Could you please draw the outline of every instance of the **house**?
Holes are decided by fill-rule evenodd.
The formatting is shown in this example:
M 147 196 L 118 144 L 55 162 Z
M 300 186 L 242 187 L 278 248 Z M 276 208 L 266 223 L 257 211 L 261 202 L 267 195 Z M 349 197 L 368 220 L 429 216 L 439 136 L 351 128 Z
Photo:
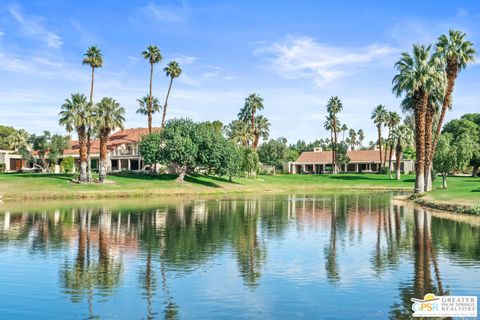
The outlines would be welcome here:
M 4 150 L 0 149 L 0 162 L 4 167 L 4 171 L 6 172 L 10 172 L 19 171 L 23 169 L 31 168 L 31 167 L 30 163 L 26 160 L 24 160 L 22 156 L 14 151 L 15 150 Z
M 320 148 L 315 148 L 313 152 L 303 152 L 295 162 L 288 162 L 288 173 L 295 174 L 307 173 L 314 174 L 331 173 L 332 169 L 332 151 L 324 151 Z M 350 162 L 346 165 L 340 165 L 340 172 L 378 172 L 380 164 L 379 157 L 379 150 L 353 150 L 347 151 L 347 155 L 350 159 Z M 401 171 L 406 172 L 414 171 L 414 161 L 402 159 L 401 162 Z M 395 153 L 393 153 L 391 170 L 395 169 L 396 160 Z M 384 155 L 384 150 L 382 150 L 382 158 Z M 389 151 L 387 151 L 387 160 L 389 155 Z
M 107 172 L 126 170 L 145 170 L 145 164 L 139 153 L 138 144 L 142 136 L 148 134 L 148 128 L 134 128 L 130 129 L 119 130 L 110 135 L 107 144 Z M 98 168 L 100 155 L 100 143 L 99 139 L 91 140 L 91 154 L 92 168 Z M 78 167 L 79 159 L 79 141 L 71 141 L 71 148 L 64 151 L 62 158 L 73 157 L 76 161 Z M 158 128 L 153 129 L 158 131 Z

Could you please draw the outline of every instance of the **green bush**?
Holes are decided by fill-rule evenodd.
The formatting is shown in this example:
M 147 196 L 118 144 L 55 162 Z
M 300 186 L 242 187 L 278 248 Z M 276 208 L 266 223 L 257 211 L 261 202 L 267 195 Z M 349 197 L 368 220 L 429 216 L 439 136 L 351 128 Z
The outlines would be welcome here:
M 74 168 L 74 162 L 75 162 L 73 157 L 68 157 L 63 159 L 60 165 L 61 169 L 61 172 L 66 173 L 72 173 Z
M 6 165 L 4 163 L 0 163 L 0 173 L 1 173 L 5 172 L 6 168 Z

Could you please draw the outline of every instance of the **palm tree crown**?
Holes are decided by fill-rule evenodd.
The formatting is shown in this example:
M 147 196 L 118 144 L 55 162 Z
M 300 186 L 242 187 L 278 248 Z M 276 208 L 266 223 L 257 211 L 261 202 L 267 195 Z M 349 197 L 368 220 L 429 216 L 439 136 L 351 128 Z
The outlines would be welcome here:
M 148 60 L 151 65 L 161 62 L 163 58 L 161 54 L 160 50 L 157 46 L 151 45 L 149 45 L 146 50 L 142 52 L 143 57 Z
M 125 121 L 124 115 L 126 110 L 114 99 L 110 97 L 104 97 L 96 106 L 96 112 L 97 124 L 100 130 L 112 130 L 116 128 L 122 128 Z
M 176 78 L 180 76 L 182 72 L 182 70 L 179 65 L 178 62 L 174 61 L 172 61 L 167 64 L 167 65 L 164 69 L 164 70 L 166 73 L 167 77 L 174 78 Z
M 343 107 L 343 105 L 341 101 L 338 96 L 335 96 L 330 98 L 327 104 L 327 112 L 331 114 L 336 114 L 342 111 Z
M 401 121 L 401 119 L 398 113 L 393 111 L 389 112 L 388 113 L 386 119 L 386 124 L 389 128 L 393 130 Z
M 139 107 L 136 112 L 138 114 L 144 115 L 148 115 L 149 107 L 149 96 L 148 94 L 142 98 L 137 100 Z M 158 98 L 154 97 L 152 97 L 152 114 L 159 112 L 162 108 L 162 107 L 159 103 L 159 102 Z
M 474 62 L 476 54 L 473 43 L 471 41 L 465 40 L 466 33 L 459 30 L 449 30 L 448 36 L 446 35 L 441 35 L 438 39 L 436 46 L 436 50 L 439 55 L 446 59 L 447 62 L 452 64 L 456 66 L 459 70 L 464 69 L 468 63 Z
M 88 48 L 86 53 L 84 54 L 84 58 L 82 62 L 83 65 L 88 65 L 93 68 L 101 68 L 103 65 L 103 55 L 98 47 L 94 46 L 92 46 Z
M 243 108 L 241 110 L 238 115 L 239 118 L 245 121 L 247 121 L 253 119 L 254 115 L 255 115 L 256 111 L 262 110 L 264 107 L 263 102 L 263 98 L 259 95 L 255 93 L 251 93 L 245 100 L 245 103 Z
M 412 145 L 413 141 L 413 132 L 411 128 L 405 125 L 398 125 L 392 132 L 392 139 L 397 142 L 396 143 L 396 144 L 401 146 L 403 148 L 402 149 Z
M 373 111 L 371 115 L 371 118 L 377 126 L 378 127 L 380 127 L 386 123 L 388 113 L 384 105 L 378 105 Z
M 78 94 L 72 94 L 70 98 L 67 98 L 61 108 L 59 123 L 60 125 L 65 126 L 67 132 L 71 132 L 75 129 L 83 127 L 84 128 L 88 127 L 90 114 L 91 114 L 91 109 L 85 95 L 77 93 Z

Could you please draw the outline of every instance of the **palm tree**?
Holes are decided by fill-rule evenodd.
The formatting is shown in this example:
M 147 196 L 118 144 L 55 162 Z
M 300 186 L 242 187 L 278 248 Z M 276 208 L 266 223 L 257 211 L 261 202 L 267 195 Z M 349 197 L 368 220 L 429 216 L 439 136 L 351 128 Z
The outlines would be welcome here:
M 378 105 L 373 111 L 371 117 L 372 120 L 374 120 L 374 124 L 377 126 L 378 134 L 379 156 L 380 163 L 379 170 L 379 172 L 382 166 L 383 166 L 382 153 L 382 126 L 385 124 L 387 116 L 387 112 L 385 106 L 383 105 Z
M 264 141 L 268 139 L 269 135 L 270 124 L 267 118 L 261 115 L 260 115 L 256 118 L 255 125 L 255 129 L 253 133 L 254 137 L 253 148 L 255 150 L 257 150 L 260 138 L 262 138 Z
M 365 139 L 365 135 L 363 130 L 361 129 L 359 129 L 357 133 L 358 139 L 358 145 L 361 147 L 363 147 L 363 140 Z
M 385 149 L 385 156 L 384 158 L 386 163 L 386 157 L 387 149 L 389 149 L 389 165 L 388 170 L 391 176 L 392 157 L 393 151 L 393 146 L 394 144 L 391 135 L 392 130 L 400 124 L 401 120 L 401 119 L 398 113 L 392 111 L 387 113 L 386 124 L 388 128 L 388 137 L 387 142 L 388 148 Z
M 153 74 L 154 64 L 158 63 L 162 60 L 162 56 L 159 48 L 156 46 L 149 45 L 146 50 L 142 52 L 143 57 L 149 61 L 150 65 L 150 72 L 149 93 L 148 97 L 152 97 L 152 90 Z M 152 131 L 152 121 L 153 105 L 153 101 L 150 99 L 148 111 L 147 116 L 148 114 L 148 125 L 149 133 L 153 132 Z
M 9 149 L 16 151 L 32 149 L 30 147 L 29 138 L 30 140 L 30 135 L 27 131 L 23 129 L 18 129 L 20 130 L 16 130 L 8 137 L 8 141 L 7 141 Z
M 357 143 L 357 133 L 354 129 L 350 129 L 349 132 L 348 136 L 351 149 L 352 150 L 354 150 Z
M 83 183 L 87 182 L 87 142 L 86 133 L 88 125 L 88 117 L 91 112 L 90 104 L 88 103 L 85 95 L 77 93 L 78 94 L 71 94 L 71 97 L 66 99 L 61 108 L 59 123 L 60 125 L 64 126 L 69 133 L 75 130 L 78 135 L 80 163 L 80 171 L 79 182 Z
M 140 99 L 136 99 L 139 105 L 139 107 L 136 112 L 138 114 L 144 115 L 148 115 L 150 98 L 148 94 Z M 162 108 L 157 97 L 152 97 L 152 114 L 159 112 Z
M 346 141 L 345 140 L 345 134 L 348 129 L 349 128 L 345 125 L 347 124 L 343 124 L 341 127 L 342 135 L 342 142 Z
M 337 173 L 336 162 L 336 150 L 338 141 L 337 138 L 337 134 L 339 125 L 338 121 L 337 114 L 342 111 L 343 107 L 343 105 L 341 101 L 338 96 L 334 96 L 329 99 L 329 100 L 327 104 L 327 112 L 332 116 L 331 120 L 332 120 L 333 141 L 332 156 L 334 161 L 333 162 L 333 173 L 335 174 Z
M 330 139 L 328 139 L 331 146 L 332 156 L 332 174 L 334 171 L 335 162 L 334 143 L 334 133 L 333 128 L 334 128 L 333 124 L 334 120 L 335 117 L 332 115 L 330 114 L 326 116 L 326 120 L 324 124 L 324 128 L 329 131 L 330 131 Z
M 109 136 L 112 130 L 116 128 L 122 128 L 125 121 L 124 114 L 125 114 L 125 110 L 114 98 L 105 97 L 98 103 L 97 103 L 95 112 L 98 120 L 97 125 L 99 129 L 100 149 L 99 183 L 104 183 L 105 181 L 107 169 L 107 144 Z
M 414 45 L 412 54 L 406 53 L 402 53 L 402 57 L 395 65 L 398 72 L 393 79 L 393 91 L 398 96 L 405 94 L 412 98 L 412 104 L 414 107 L 415 119 L 416 157 L 416 179 L 414 193 L 423 193 L 425 189 L 425 182 L 424 178 L 425 168 L 425 133 L 426 115 L 428 107 L 429 97 L 435 88 L 442 87 L 441 84 L 445 82 L 445 72 L 443 66 L 442 60 L 431 54 L 431 46 Z
M 103 67 L 103 56 L 100 49 L 96 46 L 92 46 L 87 49 L 82 62 L 83 65 L 87 65 L 91 67 L 91 80 L 90 97 L 89 102 L 91 106 L 90 109 L 93 109 L 93 101 L 94 81 L 95 69 Z M 92 180 L 91 175 L 91 159 L 90 155 L 92 134 L 93 126 L 94 119 L 88 124 L 87 131 L 87 170 L 88 180 L 90 181 Z
M 392 142 L 393 142 L 392 146 L 395 145 L 396 151 L 396 179 L 399 180 L 401 179 L 401 161 L 402 157 L 403 149 L 411 145 L 413 141 L 413 132 L 407 125 L 401 125 L 394 128 L 392 132 Z
M 263 101 L 263 97 L 262 99 L 259 94 L 253 93 L 252 93 L 245 99 L 245 103 L 244 106 L 238 115 L 241 120 L 248 121 L 249 118 L 251 122 L 251 129 L 253 133 L 255 130 L 255 115 L 257 111 L 264 109 Z
M 170 77 L 170 81 L 169 86 L 165 100 L 163 111 L 161 126 L 163 128 L 165 123 L 166 115 L 168 100 L 173 82 L 173 79 L 178 77 L 182 74 L 182 70 L 179 65 L 176 61 L 172 61 L 168 63 L 167 67 L 163 68 L 166 73 L 167 77 Z
M 254 138 L 250 127 L 249 123 L 241 120 L 234 120 L 225 128 L 226 134 L 228 137 L 236 143 L 246 147 L 249 145 L 250 141 L 253 141 Z
M 433 157 L 440 134 L 446 112 L 447 109 L 451 107 L 452 101 L 452 94 L 454 89 L 455 81 L 460 71 L 466 68 L 467 64 L 474 62 L 476 54 L 473 43 L 465 39 L 466 33 L 459 30 L 450 30 L 448 35 L 441 35 L 437 41 L 436 48 L 437 55 L 443 58 L 446 63 L 445 69 L 447 81 L 446 82 L 446 89 L 443 98 L 442 108 L 432 145 L 427 161 L 430 165 L 430 170 Z

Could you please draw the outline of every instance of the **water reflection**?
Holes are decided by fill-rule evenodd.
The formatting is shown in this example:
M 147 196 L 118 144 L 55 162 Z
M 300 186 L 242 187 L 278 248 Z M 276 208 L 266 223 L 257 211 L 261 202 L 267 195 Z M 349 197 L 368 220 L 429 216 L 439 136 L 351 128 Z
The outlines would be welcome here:
M 443 267 L 451 271 L 447 258 L 460 264 L 460 271 L 469 269 L 480 261 L 480 234 L 478 226 L 436 217 L 426 210 L 392 201 L 390 194 L 370 195 L 333 195 L 309 196 L 293 195 L 285 196 L 250 197 L 246 198 L 182 201 L 146 208 L 105 206 L 73 207 L 35 212 L 4 211 L 0 215 L 0 250 L 12 249 L 58 262 L 59 290 L 72 304 L 80 306 L 83 317 L 93 318 L 117 314 L 123 306 L 115 299 L 124 295 L 134 300 L 141 299 L 143 305 L 132 311 L 132 317 L 178 319 L 183 315 L 190 318 L 238 316 L 252 306 L 238 302 L 239 311 L 230 305 L 222 311 L 213 308 L 215 301 L 192 287 L 179 287 L 182 278 L 204 279 L 213 265 L 236 265 L 236 273 L 247 293 L 229 279 L 221 279 L 227 274 L 217 274 L 218 283 L 207 283 L 203 286 L 227 286 L 227 291 L 237 298 L 266 292 L 281 297 L 302 287 L 293 277 L 278 275 L 279 263 L 291 267 L 291 256 L 302 261 L 294 266 L 300 268 L 323 263 L 324 271 L 302 275 L 316 286 L 301 288 L 313 292 L 309 300 L 298 300 L 294 303 L 262 306 L 266 316 L 282 316 L 289 312 L 305 317 L 321 313 L 332 317 L 347 318 L 352 316 L 336 307 L 319 304 L 314 301 L 324 294 L 343 296 L 346 292 L 361 297 L 351 301 L 352 306 L 363 304 L 367 312 L 377 312 L 379 307 L 391 319 L 409 319 L 411 315 L 411 299 L 432 292 L 440 295 L 464 290 L 461 283 L 455 280 L 453 292 L 442 279 Z M 361 295 L 364 290 L 374 293 L 385 281 L 390 281 L 391 295 L 382 308 Z M 277 244 L 288 241 L 299 245 L 294 249 L 285 249 Z M 10 310 L 7 298 L 0 302 L 0 311 Z M 279 289 L 274 284 L 289 280 L 288 285 Z M 189 293 L 198 300 L 185 300 Z M 28 299 L 29 291 L 22 291 L 23 298 Z M 30 270 L 26 277 L 39 276 Z M 202 314 L 196 307 L 205 307 Z M 270 291 L 274 287 L 282 292 Z M 451 278 L 461 277 L 455 273 Z M 6 254 L 3 259 L 12 258 Z

